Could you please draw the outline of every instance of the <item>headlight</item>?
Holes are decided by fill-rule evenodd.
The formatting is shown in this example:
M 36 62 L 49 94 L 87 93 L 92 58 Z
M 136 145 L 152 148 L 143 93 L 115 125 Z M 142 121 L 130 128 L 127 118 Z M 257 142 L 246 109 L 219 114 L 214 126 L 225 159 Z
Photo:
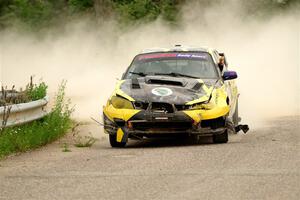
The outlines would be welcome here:
M 110 101 L 113 106 L 114 107 L 118 109 L 134 109 L 133 105 L 132 104 L 129 100 L 126 99 L 121 97 L 113 96 Z
M 210 102 L 206 103 L 205 101 L 204 103 L 200 103 L 192 105 L 191 105 L 189 109 L 192 110 L 198 110 L 203 109 L 201 110 L 205 109 L 203 110 L 209 110 L 213 109 L 214 105 L 214 103 Z

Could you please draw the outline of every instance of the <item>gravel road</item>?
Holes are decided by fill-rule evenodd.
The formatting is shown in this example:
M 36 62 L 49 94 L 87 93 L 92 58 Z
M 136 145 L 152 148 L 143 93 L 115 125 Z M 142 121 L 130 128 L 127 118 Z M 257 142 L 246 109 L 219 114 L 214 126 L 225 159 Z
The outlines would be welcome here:
M 299 117 L 285 117 L 271 121 L 265 127 L 250 131 L 248 135 L 230 135 L 230 142 L 226 144 L 212 144 L 208 138 L 203 138 L 200 144 L 195 145 L 177 140 L 150 140 L 142 142 L 134 141 L 129 144 L 128 148 L 122 149 L 112 149 L 102 135 L 98 134 L 99 140 L 90 148 L 78 148 L 70 145 L 71 152 L 62 152 L 62 144 L 66 142 L 70 143 L 70 136 L 47 146 L 34 151 L 10 157 L 0 162 L 0 199 L 109 199 L 240 199 L 300 199 L 300 153 L 299 149 L 300 124 Z M 81 132 L 90 132 L 97 133 L 100 128 L 94 128 L 86 125 L 81 127 Z

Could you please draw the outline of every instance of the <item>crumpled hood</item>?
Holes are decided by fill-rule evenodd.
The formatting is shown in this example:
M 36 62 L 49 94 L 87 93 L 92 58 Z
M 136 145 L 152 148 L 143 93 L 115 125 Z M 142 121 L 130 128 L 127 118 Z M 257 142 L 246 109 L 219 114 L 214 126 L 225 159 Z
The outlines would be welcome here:
M 141 78 L 121 80 L 124 82 L 120 86 L 121 90 L 136 101 L 147 102 L 164 102 L 172 104 L 183 105 L 187 103 L 205 96 L 209 97 L 209 96 L 212 91 L 208 89 L 214 84 L 215 80 L 204 80 L 188 78 L 183 78 L 163 76 L 149 76 Z

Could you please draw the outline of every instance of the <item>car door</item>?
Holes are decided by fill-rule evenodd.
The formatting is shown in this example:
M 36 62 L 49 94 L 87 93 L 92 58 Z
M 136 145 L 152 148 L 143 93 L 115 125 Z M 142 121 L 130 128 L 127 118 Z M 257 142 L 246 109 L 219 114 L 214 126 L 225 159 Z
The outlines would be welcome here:
M 238 97 L 238 89 L 235 80 L 228 80 L 226 81 L 225 82 L 226 86 L 228 89 L 229 100 L 230 108 L 230 114 L 228 115 L 232 116 L 235 111 Z M 228 67 L 228 63 L 225 54 L 223 54 L 223 55 L 225 59 L 225 64 L 224 69 L 222 73 L 223 75 L 224 71 L 229 71 Z
M 230 111 L 229 115 L 232 116 L 235 111 L 238 95 L 237 85 L 236 84 L 235 80 L 226 80 L 228 81 L 224 81 L 224 84 L 228 95 L 230 108 L 231 108 Z M 225 64 L 222 71 L 219 69 L 221 76 L 223 76 L 223 73 L 226 71 L 228 71 L 228 64 L 227 59 L 224 53 L 219 53 L 216 51 L 214 51 L 215 56 L 218 61 L 220 58 L 220 56 L 223 56 L 225 60 Z

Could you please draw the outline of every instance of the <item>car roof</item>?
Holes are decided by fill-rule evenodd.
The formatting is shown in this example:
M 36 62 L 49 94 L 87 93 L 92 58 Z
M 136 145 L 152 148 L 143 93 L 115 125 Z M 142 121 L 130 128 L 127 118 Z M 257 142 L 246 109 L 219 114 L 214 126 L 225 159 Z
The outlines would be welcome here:
M 168 48 L 154 48 L 144 49 L 140 54 L 154 53 L 159 52 L 186 52 L 193 52 L 198 51 L 212 53 L 214 50 L 212 48 L 204 47 L 184 46 L 180 45 L 175 45 L 175 46 Z

